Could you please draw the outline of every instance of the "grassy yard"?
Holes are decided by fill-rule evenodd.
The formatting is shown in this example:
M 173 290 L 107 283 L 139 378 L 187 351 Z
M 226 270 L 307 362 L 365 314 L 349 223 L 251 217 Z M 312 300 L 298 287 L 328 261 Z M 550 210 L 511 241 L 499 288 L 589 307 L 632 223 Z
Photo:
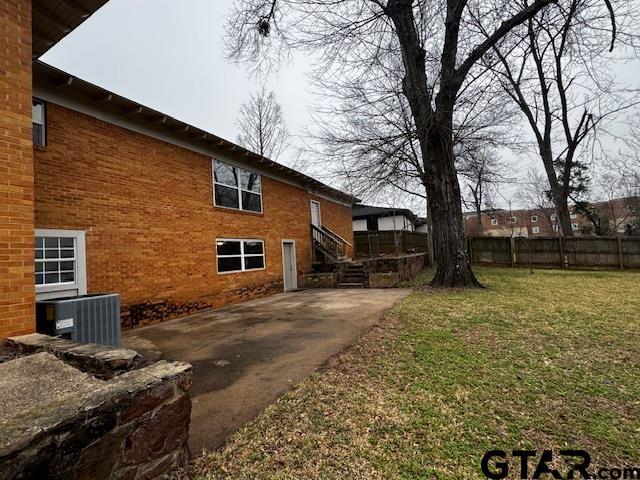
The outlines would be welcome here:
M 307 378 L 232 438 L 224 450 L 206 455 L 188 475 L 192 478 L 319 478 L 323 479 L 428 478 L 454 479 L 483 478 L 479 466 L 482 455 L 488 450 L 583 448 L 590 452 L 597 466 L 640 466 L 640 273 L 543 271 L 480 269 L 477 275 L 488 288 L 483 291 L 432 292 L 420 287 L 360 342 L 330 362 L 326 369 Z

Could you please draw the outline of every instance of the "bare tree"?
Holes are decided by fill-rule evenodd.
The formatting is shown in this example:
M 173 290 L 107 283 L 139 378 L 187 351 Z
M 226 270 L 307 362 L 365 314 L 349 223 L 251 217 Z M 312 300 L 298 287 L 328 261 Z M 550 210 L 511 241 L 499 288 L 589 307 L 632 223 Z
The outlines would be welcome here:
M 269 159 L 276 160 L 288 145 L 289 135 L 284 119 L 281 106 L 278 102 L 275 93 L 262 87 L 256 94 L 252 94 L 249 100 L 241 106 L 237 125 L 240 131 L 237 140 L 240 145 Z
M 458 155 L 459 166 L 458 170 L 466 190 L 466 194 L 463 198 L 464 204 L 475 212 L 477 228 L 477 234 L 483 235 L 483 227 L 482 218 L 483 210 L 491 204 L 492 197 L 499 185 L 507 180 L 502 172 L 506 170 L 504 163 L 500 161 L 495 152 L 486 148 L 467 150 L 465 153 Z
M 550 228 L 557 234 L 559 234 L 559 225 L 557 211 L 549 191 L 548 181 L 545 175 L 535 170 L 528 171 L 525 179 L 518 193 L 518 197 L 520 201 L 527 209 L 535 211 L 539 218 L 540 226 L 546 226 Z
M 614 58 L 607 53 L 613 49 L 615 41 L 628 46 L 634 43 L 634 2 L 622 0 L 616 3 L 617 19 L 609 0 L 559 0 L 557 6 L 527 20 L 518 30 L 522 38 L 512 37 L 494 46 L 494 56 L 484 58 L 487 64 L 494 62 L 496 77 L 524 114 L 535 140 L 547 179 L 552 200 L 558 215 L 563 235 L 573 236 L 569 207 L 569 199 L 579 204 L 586 193 L 589 181 L 590 151 L 597 145 L 596 131 L 604 132 L 612 118 L 623 110 L 638 104 L 638 92 L 617 84 L 608 64 Z M 615 21 L 623 19 L 621 26 Z
M 520 25 L 557 0 L 534 0 L 529 3 L 477 0 L 442 0 L 436 1 L 394 0 L 337 0 L 329 2 L 317 0 L 236 0 L 236 8 L 227 29 L 229 55 L 239 61 L 259 66 L 261 61 L 278 59 L 291 48 L 304 48 L 320 53 L 321 59 L 315 74 L 321 76 L 342 75 L 365 86 L 371 85 L 371 80 L 384 74 L 379 66 L 402 64 L 401 91 L 407 102 L 416 134 L 416 143 L 420 146 L 421 180 L 427 194 L 433 227 L 434 247 L 437 264 L 432 286 L 461 287 L 479 287 L 467 256 L 459 185 L 454 152 L 454 114 L 460 94 L 481 77 L 483 70 L 476 64 L 496 45 Z
M 593 186 L 590 198 L 576 203 L 576 211 L 583 214 L 592 225 L 586 233 L 594 233 L 598 235 L 609 235 L 622 233 L 636 234 L 640 225 L 640 184 L 637 179 L 640 171 L 635 169 L 633 164 L 639 160 L 629 152 L 609 160 L 593 175 Z

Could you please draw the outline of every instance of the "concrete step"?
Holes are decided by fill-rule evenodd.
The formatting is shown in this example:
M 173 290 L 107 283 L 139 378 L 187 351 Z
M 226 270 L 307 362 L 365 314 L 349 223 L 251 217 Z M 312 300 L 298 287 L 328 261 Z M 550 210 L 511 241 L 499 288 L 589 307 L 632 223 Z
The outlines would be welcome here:
M 342 275 L 344 276 L 340 276 L 339 281 L 345 283 L 363 283 L 364 279 L 363 280 L 363 276 L 353 275 L 355 276 L 347 275 Z
M 364 283 L 338 283 L 337 288 L 345 289 L 360 288 L 364 288 Z

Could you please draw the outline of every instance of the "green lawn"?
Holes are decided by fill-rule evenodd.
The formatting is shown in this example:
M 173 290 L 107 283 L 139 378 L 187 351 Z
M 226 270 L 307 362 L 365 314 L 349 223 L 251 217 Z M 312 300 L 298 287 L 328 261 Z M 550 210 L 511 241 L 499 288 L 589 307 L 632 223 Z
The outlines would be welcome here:
M 205 456 L 188 475 L 192 478 L 363 478 L 484 478 L 478 465 L 485 451 L 498 448 L 508 451 L 523 447 L 539 450 L 573 447 L 589 450 L 595 464 L 608 467 L 640 465 L 640 273 L 621 272 L 582 272 L 505 269 L 478 269 L 478 276 L 488 288 L 483 291 L 422 292 L 419 280 L 416 292 L 395 308 L 383 322 L 357 344 L 330 362 L 327 368 L 309 377 L 230 439 L 225 449 Z

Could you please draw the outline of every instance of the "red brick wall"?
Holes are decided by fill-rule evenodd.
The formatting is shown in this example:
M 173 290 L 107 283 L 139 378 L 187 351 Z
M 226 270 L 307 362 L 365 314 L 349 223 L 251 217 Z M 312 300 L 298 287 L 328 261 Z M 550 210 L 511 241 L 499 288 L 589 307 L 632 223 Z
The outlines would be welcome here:
M 48 104 L 48 144 L 46 152 L 36 151 L 36 224 L 38 228 L 87 230 L 87 279 L 89 292 L 117 291 L 121 294 L 125 315 L 124 322 L 139 323 L 167 318 L 209 306 L 215 306 L 282 290 L 282 266 L 281 239 L 296 240 L 298 273 L 308 272 L 311 268 L 310 215 L 310 195 L 303 190 L 263 176 L 263 214 L 254 214 L 213 207 L 212 200 L 211 158 L 113 125 L 59 106 Z M 215 238 L 256 238 L 265 240 L 266 269 L 262 271 L 218 275 L 216 271 Z M 322 222 L 352 243 L 351 208 L 321 199 Z
M 31 99 L 32 95 L 31 58 L 31 0 L 3 0 L 0 4 L 0 224 L 0 337 L 32 332 L 35 326 L 34 315 L 34 282 L 33 237 L 34 218 L 33 203 L 33 150 L 31 136 Z

